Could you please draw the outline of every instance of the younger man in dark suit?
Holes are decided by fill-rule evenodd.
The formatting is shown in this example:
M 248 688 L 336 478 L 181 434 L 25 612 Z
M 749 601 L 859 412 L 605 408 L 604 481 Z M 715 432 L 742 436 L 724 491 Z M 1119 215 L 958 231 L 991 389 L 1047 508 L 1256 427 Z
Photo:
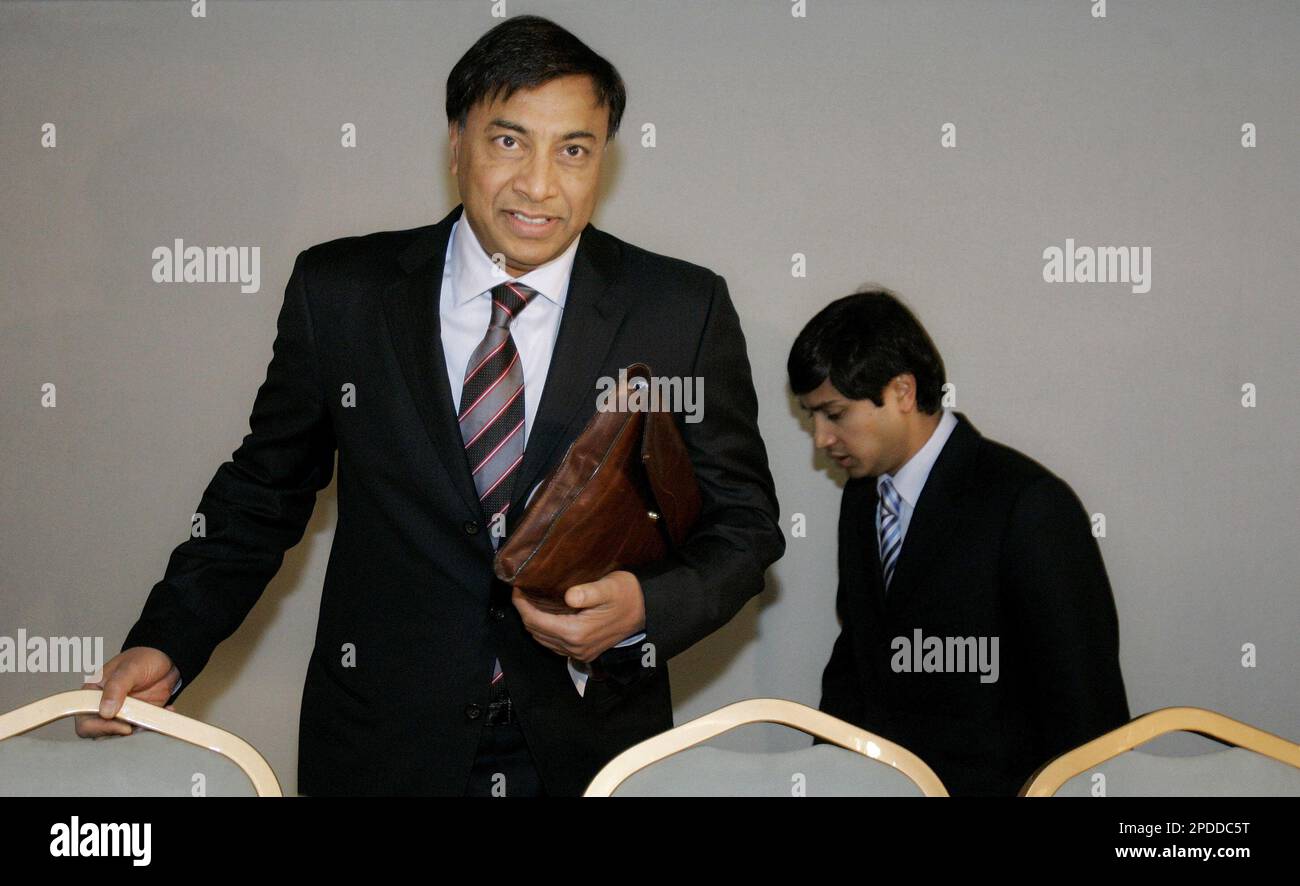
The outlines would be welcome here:
M 953 795 L 1013 795 L 1043 762 L 1130 720 L 1118 658 L 1117 616 L 1109 582 L 1088 516 L 1069 486 L 1033 459 L 980 435 L 964 414 L 940 407 L 945 370 L 935 345 L 910 311 L 888 290 L 871 290 L 841 298 L 820 311 L 798 335 L 788 359 L 788 377 L 802 407 L 813 416 L 815 444 L 848 471 L 839 517 L 837 611 L 843 626 L 823 675 L 822 710 L 905 746 L 928 763 Z

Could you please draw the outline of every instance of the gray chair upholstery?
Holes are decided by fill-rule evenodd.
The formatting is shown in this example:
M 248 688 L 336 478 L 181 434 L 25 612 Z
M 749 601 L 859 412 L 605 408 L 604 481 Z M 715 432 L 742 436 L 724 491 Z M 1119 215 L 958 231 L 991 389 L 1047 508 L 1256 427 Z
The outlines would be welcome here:
M 905 775 L 891 767 L 835 745 L 819 744 L 807 748 L 776 752 L 742 752 L 704 745 L 692 747 L 661 760 L 633 774 L 614 791 L 613 796 L 708 796 L 793 797 L 797 783 L 804 785 L 806 796 L 923 796 L 923 792 Z
M 197 774 L 202 774 L 203 793 L 207 796 L 256 796 L 252 783 L 240 768 L 222 755 L 171 737 L 143 729 L 131 735 L 104 738 L 61 740 L 20 734 L 0 741 L 0 796 L 192 796 Z
M 1243 748 L 1226 748 L 1196 755 L 1176 757 L 1160 756 L 1137 749 L 1125 752 L 1066 781 L 1056 793 L 1057 797 L 1093 797 L 1095 773 L 1105 774 L 1104 795 L 1110 797 L 1169 796 L 1225 797 L 1230 796 L 1300 796 L 1300 769 Z

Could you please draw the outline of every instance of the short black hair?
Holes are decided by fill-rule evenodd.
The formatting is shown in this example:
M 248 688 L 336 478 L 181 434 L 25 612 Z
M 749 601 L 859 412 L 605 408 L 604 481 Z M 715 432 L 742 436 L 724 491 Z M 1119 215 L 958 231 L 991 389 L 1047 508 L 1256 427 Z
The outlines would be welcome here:
M 545 18 L 533 15 L 523 15 L 507 19 L 484 34 L 461 58 L 451 70 L 446 83 L 446 110 L 448 122 L 457 121 L 463 131 L 470 110 L 479 100 L 490 104 L 499 94 L 506 101 L 518 90 L 535 88 L 555 78 L 570 75 L 586 75 L 591 78 L 598 105 L 608 108 L 607 142 L 617 132 L 626 104 L 626 87 L 614 66 L 561 26 Z
M 916 399 L 920 410 L 931 415 L 939 410 L 946 377 L 942 358 L 927 332 L 909 309 L 889 290 L 882 287 L 863 290 L 833 301 L 814 316 L 798 335 L 788 356 L 787 369 L 792 390 L 799 396 L 812 391 L 829 377 L 833 386 L 849 399 L 869 399 L 878 407 L 883 405 L 882 390 L 897 375 L 910 372 L 916 380 Z

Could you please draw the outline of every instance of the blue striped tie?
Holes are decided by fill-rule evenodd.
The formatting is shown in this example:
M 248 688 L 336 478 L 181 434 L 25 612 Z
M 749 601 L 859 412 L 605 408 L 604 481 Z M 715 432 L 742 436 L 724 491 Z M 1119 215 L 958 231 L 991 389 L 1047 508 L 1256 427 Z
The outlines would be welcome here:
M 878 485 L 881 511 L 879 532 L 882 572 L 886 590 L 888 590 L 901 549 L 903 538 L 901 519 L 902 501 L 889 476 L 881 477 Z

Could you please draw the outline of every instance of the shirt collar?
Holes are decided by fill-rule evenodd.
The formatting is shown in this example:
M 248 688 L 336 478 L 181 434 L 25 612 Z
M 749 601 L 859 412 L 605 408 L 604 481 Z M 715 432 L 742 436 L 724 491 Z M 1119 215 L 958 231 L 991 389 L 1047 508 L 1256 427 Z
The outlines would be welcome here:
M 507 277 L 489 257 L 463 215 L 453 224 L 447 260 L 453 287 L 454 304 L 458 307 L 483 294 L 501 283 L 516 280 L 536 290 L 541 295 L 560 307 L 564 305 L 577 249 L 581 234 L 574 238 L 566 250 L 554 259 L 518 278 Z
M 877 481 L 878 492 L 885 477 L 889 477 L 900 496 L 910 507 L 914 508 L 930 472 L 942 449 L 957 423 L 956 418 L 951 409 L 944 408 L 938 424 L 925 444 L 894 475 L 882 474 Z

